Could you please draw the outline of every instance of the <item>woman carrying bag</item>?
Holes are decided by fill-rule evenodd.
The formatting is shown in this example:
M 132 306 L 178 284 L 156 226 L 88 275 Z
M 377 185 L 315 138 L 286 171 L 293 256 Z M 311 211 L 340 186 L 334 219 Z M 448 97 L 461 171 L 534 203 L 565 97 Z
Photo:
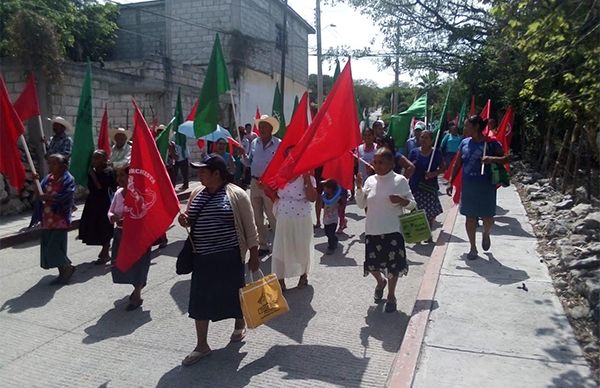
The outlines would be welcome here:
M 189 316 L 195 320 L 197 336 L 197 346 L 182 362 L 185 367 L 194 364 L 211 353 L 207 340 L 209 321 L 218 321 L 231 318 L 235 319 L 234 331 L 231 336 L 231 342 L 241 342 L 246 334 L 246 327 L 240 305 L 239 289 L 245 286 L 244 273 L 245 252 L 250 251 L 249 269 L 254 272 L 259 268 L 258 249 L 258 236 L 250 199 L 244 190 L 233 184 L 224 159 L 220 155 L 210 154 L 200 163 L 191 163 L 192 167 L 198 168 L 199 178 L 203 186 L 192 193 L 186 212 L 179 216 L 179 222 L 182 226 L 191 228 L 190 238 L 195 252 L 192 256 L 192 275 L 189 305 Z
M 385 312 L 395 312 L 397 308 L 395 290 L 398 278 L 408 273 L 408 267 L 404 239 L 400 231 L 400 222 L 399 218 L 403 213 L 403 209 L 413 210 L 416 205 L 407 180 L 404 176 L 394 172 L 394 156 L 389 149 L 382 147 L 377 150 L 372 164 L 376 174 L 368 177 L 363 184 L 362 177 L 358 174 L 357 179 L 356 200 L 358 207 L 364 209 L 368 207 L 366 214 L 365 237 L 366 247 L 364 269 L 364 276 L 373 275 L 377 282 L 374 295 L 375 303 L 379 303 L 382 299 L 385 287 L 388 286 L 388 293 L 385 308 Z

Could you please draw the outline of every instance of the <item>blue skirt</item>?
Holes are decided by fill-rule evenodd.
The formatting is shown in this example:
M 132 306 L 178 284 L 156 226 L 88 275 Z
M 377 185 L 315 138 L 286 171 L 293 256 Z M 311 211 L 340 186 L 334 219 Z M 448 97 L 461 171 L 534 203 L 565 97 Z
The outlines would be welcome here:
M 490 181 L 484 180 L 475 180 L 463 179 L 460 203 L 460 213 L 467 217 L 477 217 L 481 218 L 488 217 L 494 217 L 496 214 L 496 188 Z
M 67 251 L 68 231 L 65 229 L 42 229 L 40 249 L 41 249 L 40 264 L 43 269 L 48 269 L 62 267 L 71 263 L 71 262 L 67 255 Z
M 122 228 L 114 228 L 113 237 L 111 268 L 113 283 L 118 284 L 129 284 L 135 286 L 146 286 L 148 274 L 151 262 L 151 249 L 149 248 L 144 254 L 130 269 L 125 272 L 120 271 L 116 266 L 116 259 L 122 236 Z

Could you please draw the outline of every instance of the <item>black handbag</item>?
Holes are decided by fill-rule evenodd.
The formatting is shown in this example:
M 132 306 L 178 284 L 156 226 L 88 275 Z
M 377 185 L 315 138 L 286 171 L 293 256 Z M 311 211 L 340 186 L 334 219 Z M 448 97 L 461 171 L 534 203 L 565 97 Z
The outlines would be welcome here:
M 191 241 L 191 235 L 185 241 L 184 245 L 177 257 L 176 264 L 176 274 L 181 275 L 190 274 L 193 270 L 193 256 L 194 254 Z

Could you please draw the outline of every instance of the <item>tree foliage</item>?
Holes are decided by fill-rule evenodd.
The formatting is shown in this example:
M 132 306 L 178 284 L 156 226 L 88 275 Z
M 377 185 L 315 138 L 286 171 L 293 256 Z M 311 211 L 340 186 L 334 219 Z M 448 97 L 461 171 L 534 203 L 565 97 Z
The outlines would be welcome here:
M 112 3 L 95 0 L 1 0 L 0 5 L 0 56 L 13 56 L 26 66 L 44 71 L 49 75 L 56 75 L 60 72 L 59 61 L 67 58 L 77 61 L 83 61 L 87 58 L 94 60 L 107 59 L 116 42 L 117 33 L 118 6 Z

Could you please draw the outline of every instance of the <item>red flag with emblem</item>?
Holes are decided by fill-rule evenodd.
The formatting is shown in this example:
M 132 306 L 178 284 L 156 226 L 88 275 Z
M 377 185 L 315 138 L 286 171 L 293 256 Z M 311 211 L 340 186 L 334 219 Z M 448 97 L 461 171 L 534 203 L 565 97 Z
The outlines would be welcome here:
M 35 77 L 32 72 L 30 73 L 25 87 L 13 105 L 15 110 L 23 123 L 31 118 L 40 115 L 40 111 L 38 103 L 35 81 Z
M 119 270 L 126 271 L 132 267 L 151 247 L 154 241 L 163 235 L 179 211 L 179 202 L 166 170 L 164 163 L 157 148 L 154 137 L 134 100 L 134 122 L 133 141 L 129 177 L 124 204 L 122 243 L 117 254 L 116 265 Z
M 502 119 L 497 131 L 496 138 L 502 145 L 503 150 L 505 155 L 509 153 L 511 140 L 512 140 L 512 128 L 514 121 L 514 112 L 512 106 L 509 106 Z M 510 167 L 508 162 L 505 166 L 508 172 Z
M 18 114 L 11 103 L 3 77 L 0 75 L 0 173 L 4 174 L 11 186 L 18 190 L 22 188 L 25 182 L 26 175 L 25 170 L 21 161 L 21 153 L 17 145 L 18 140 L 24 133 L 24 126 Z
M 101 121 L 100 130 L 97 144 L 97 148 L 105 151 L 108 158 L 111 154 L 111 149 L 110 144 L 109 135 L 108 114 L 106 104 L 104 111 Z

